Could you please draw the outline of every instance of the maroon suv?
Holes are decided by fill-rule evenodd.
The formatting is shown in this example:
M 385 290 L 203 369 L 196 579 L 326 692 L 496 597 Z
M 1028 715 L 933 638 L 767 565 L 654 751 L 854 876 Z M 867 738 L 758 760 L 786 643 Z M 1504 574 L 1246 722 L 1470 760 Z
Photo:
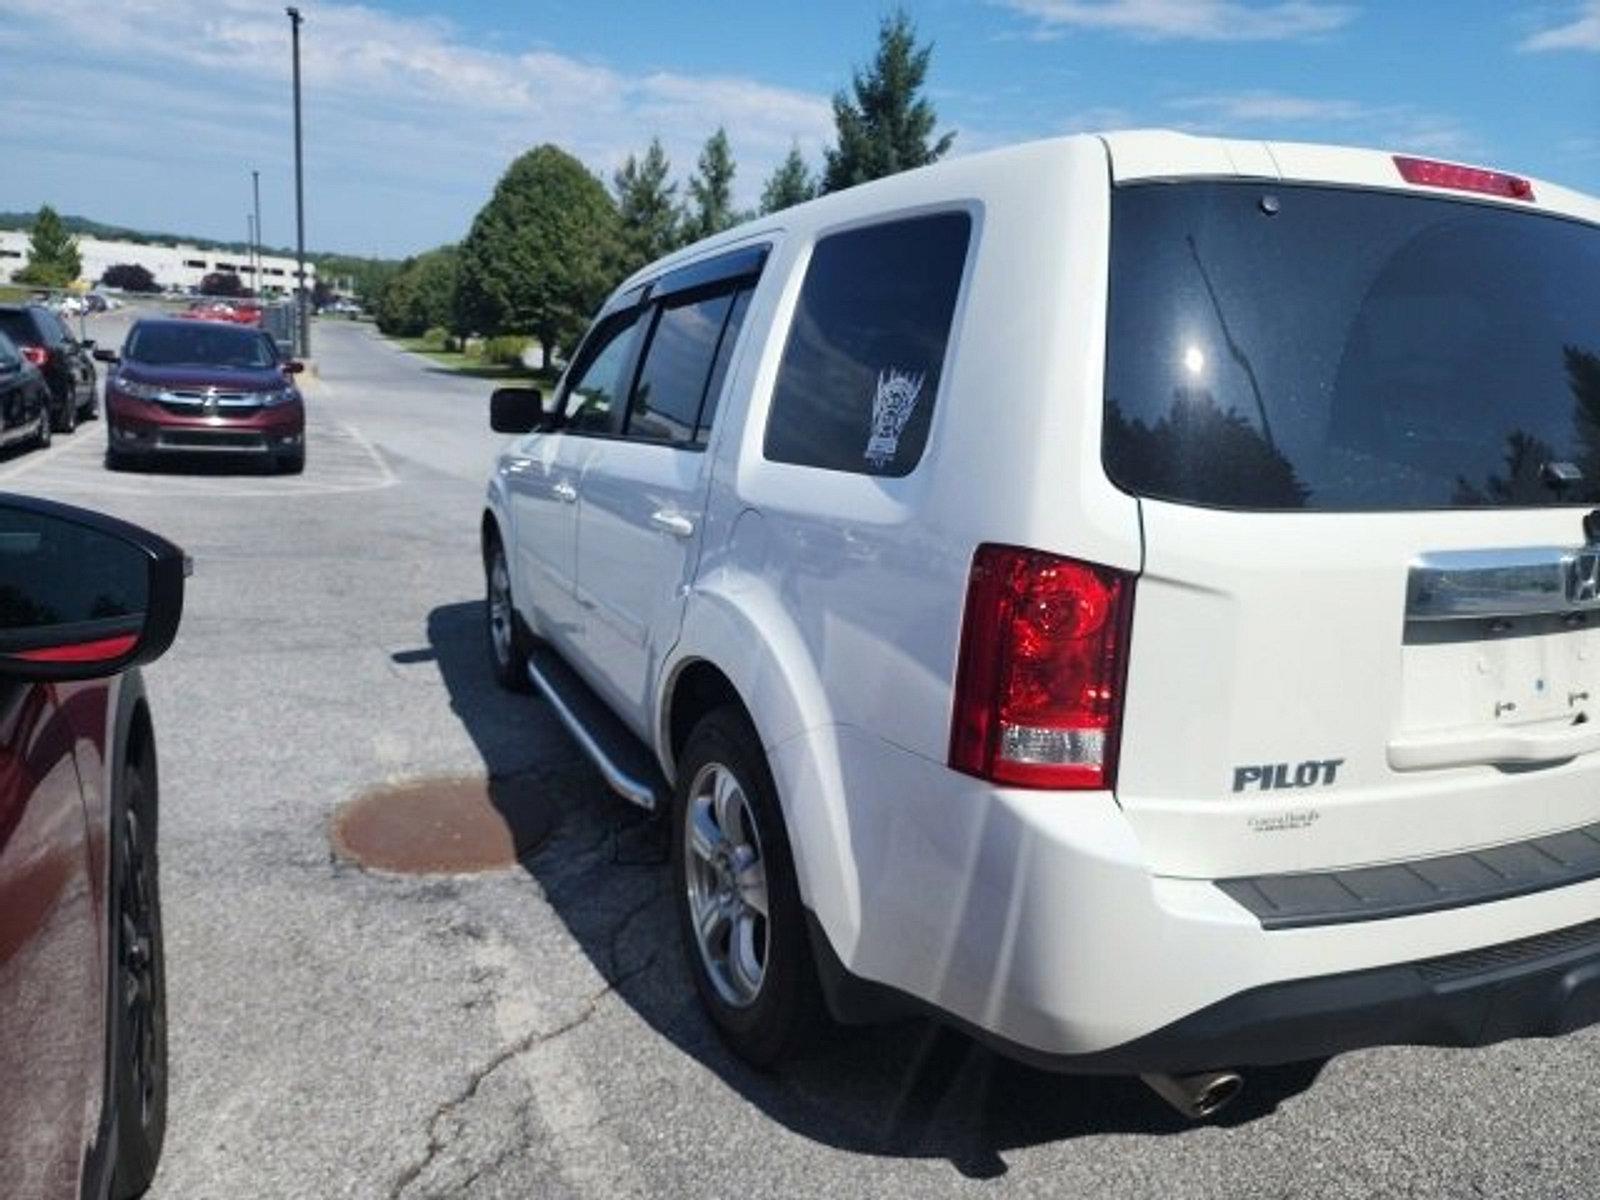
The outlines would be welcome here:
M 132 467 L 157 455 L 217 452 L 259 456 L 287 473 L 302 472 L 305 460 L 304 403 L 292 377 L 301 370 L 301 363 L 281 358 L 273 338 L 260 330 L 225 324 L 171 319 L 144 319 L 133 324 L 120 355 L 98 350 L 95 356 L 117 366 L 106 379 L 107 461 L 112 468 Z
M 143 1193 L 153 1177 L 165 1130 L 167 1088 L 165 991 L 157 865 L 157 762 L 153 726 L 137 666 L 160 655 L 175 637 L 182 606 L 187 560 L 171 543 L 130 525 L 54 503 L 0 494 L 0 1194 L 44 1200 L 125 1200 Z

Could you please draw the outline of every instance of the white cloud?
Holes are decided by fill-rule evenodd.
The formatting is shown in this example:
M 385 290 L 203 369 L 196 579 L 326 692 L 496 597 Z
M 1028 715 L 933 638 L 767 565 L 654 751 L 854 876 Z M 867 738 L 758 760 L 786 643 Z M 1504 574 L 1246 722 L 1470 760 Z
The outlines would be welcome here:
M 1191 132 L 1240 135 L 1252 130 L 1281 137 L 1289 126 L 1296 135 L 1437 154 L 1464 156 L 1483 152 L 1482 144 L 1453 117 L 1405 105 L 1365 103 L 1344 98 L 1312 97 L 1266 91 L 1187 96 L 1168 101 L 1168 108 L 1192 115 L 1178 124 Z
M 796 141 L 815 164 L 832 127 L 827 97 L 736 77 L 693 77 L 661 71 L 641 77 L 545 48 L 486 49 L 471 45 L 448 19 L 393 15 L 355 4 L 306 1 L 302 43 L 310 220 L 314 245 L 396 250 L 459 237 L 512 155 L 545 141 L 571 150 L 602 177 L 659 134 L 680 178 L 690 173 L 703 140 L 720 124 L 727 128 L 738 165 L 736 201 L 753 204 L 764 177 Z M 138 218 L 115 207 L 130 190 L 156 191 L 175 180 L 200 178 L 196 156 L 233 161 L 239 172 L 284 158 L 288 136 L 289 23 L 280 6 L 238 0 L 8 0 L 8 28 L 0 44 L 62 47 L 59 60 L 31 72 L 27 95 L 37 101 L 36 160 L 47 174 L 53 139 L 81 154 L 87 141 L 122 162 L 121 186 L 74 205 L 113 220 Z M 358 204 L 311 203 L 358 192 L 361 180 L 383 181 L 390 203 L 380 224 Z M 11 202 L 38 202 L 0 183 Z M 160 223 L 168 226 L 189 219 L 177 212 Z M 183 203 L 199 207 L 191 185 Z M 392 205 L 410 189 L 414 203 Z
M 1571 50 L 1600 52 L 1600 0 L 1587 0 L 1573 12 L 1572 19 L 1566 23 L 1543 30 L 1528 37 L 1518 46 L 1521 50 L 1533 52 Z
M 1313 98 L 1268 92 L 1248 92 L 1232 94 L 1184 97 L 1170 102 L 1170 106 L 1176 109 L 1199 112 L 1220 121 L 1267 123 L 1313 121 L 1348 121 L 1369 115 L 1371 111 L 1367 106 L 1350 100 Z
M 1178 39 L 1219 42 L 1299 40 L 1331 33 L 1354 20 L 1357 10 L 1349 5 L 1310 0 L 1278 0 L 1272 3 L 1250 3 L 1245 0 L 999 0 L 1004 6 L 1036 20 L 1038 36 L 1056 37 L 1071 29 L 1106 31 L 1159 40 Z

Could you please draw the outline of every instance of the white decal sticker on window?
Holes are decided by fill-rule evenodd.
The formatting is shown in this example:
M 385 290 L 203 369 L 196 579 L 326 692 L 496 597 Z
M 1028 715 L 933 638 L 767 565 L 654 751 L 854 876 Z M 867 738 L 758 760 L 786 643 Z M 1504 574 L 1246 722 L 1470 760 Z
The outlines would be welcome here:
M 872 412 L 872 426 L 864 457 L 875 468 L 881 469 L 896 457 L 900 437 L 914 409 L 925 379 L 925 374 L 914 374 L 890 368 L 879 373 Z

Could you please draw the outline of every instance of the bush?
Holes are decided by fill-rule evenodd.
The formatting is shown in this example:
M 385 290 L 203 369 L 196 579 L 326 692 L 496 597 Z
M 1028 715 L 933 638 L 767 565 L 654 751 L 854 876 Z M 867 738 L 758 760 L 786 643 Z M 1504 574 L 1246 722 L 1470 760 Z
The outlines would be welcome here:
M 443 351 L 451 348 L 452 339 L 448 330 L 440 326 L 431 326 L 422 335 L 422 341 L 425 349 L 436 351 Z
M 532 343 L 532 339 L 524 335 L 502 335 L 484 339 L 481 350 L 481 357 L 485 363 L 519 368 L 523 366 L 523 354 Z
M 122 263 L 107 268 L 100 281 L 103 286 L 120 289 L 127 292 L 142 293 L 152 293 L 160 290 L 150 271 L 142 265 Z
M 201 295 L 228 298 L 243 298 L 254 295 L 242 282 L 237 274 L 230 272 L 213 272 L 204 276 L 200 285 Z

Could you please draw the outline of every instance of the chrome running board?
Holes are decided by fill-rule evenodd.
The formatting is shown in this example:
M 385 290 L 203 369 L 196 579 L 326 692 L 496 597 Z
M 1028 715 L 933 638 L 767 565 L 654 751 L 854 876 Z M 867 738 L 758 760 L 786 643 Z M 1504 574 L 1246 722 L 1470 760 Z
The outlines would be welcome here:
M 587 757 L 593 762 L 607 785 L 623 799 L 651 811 L 664 810 L 671 790 L 648 748 L 626 727 L 582 679 L 548 647 L 541 646 L 529 658 L 527 666 L 530 681 L 551 707 Z

